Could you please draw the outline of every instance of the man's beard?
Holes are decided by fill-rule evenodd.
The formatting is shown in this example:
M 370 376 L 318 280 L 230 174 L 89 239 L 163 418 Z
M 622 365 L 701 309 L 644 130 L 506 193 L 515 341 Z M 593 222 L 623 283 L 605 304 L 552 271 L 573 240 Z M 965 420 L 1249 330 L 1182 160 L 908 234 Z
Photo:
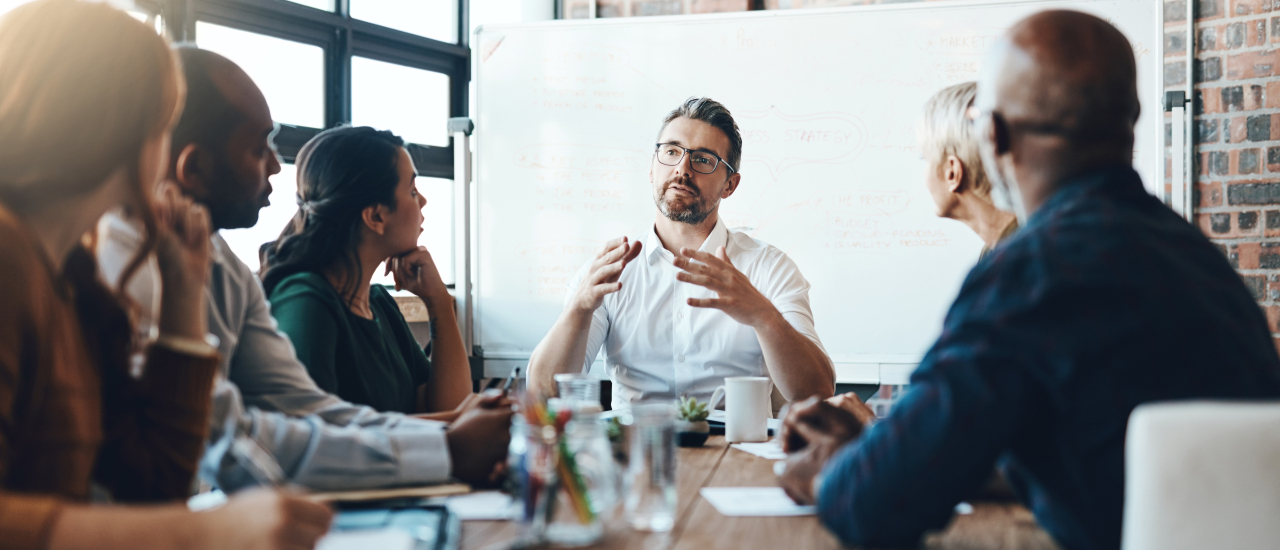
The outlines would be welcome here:
M 255 226 L 259 219 L 261 209 L 265 207 L 270 193 L 269 188 L 249 201 L 245 200 L 231 192 L 222 197 L 215 196 L 210 198 L 208 205 L 214 229 L 230 229 L 249 228 Z M 228 166 L 224 163 L 215 168 L 215 180 L 221 185 L 230 186 L 237 182 L 237 174 Z
M 689 203 L 678 203 L 664 199 L 671 182 L 668 182 L 662 189 L 659 195 L 655 196 L 655 204 L 661 213 L 670 220 L 691 225 L 696 225 L 704 221 L 709 215 L 711 210 L 701 195 L 695 195 Z M 691 184 L 681 184 L 686 188 L 698 192 Z

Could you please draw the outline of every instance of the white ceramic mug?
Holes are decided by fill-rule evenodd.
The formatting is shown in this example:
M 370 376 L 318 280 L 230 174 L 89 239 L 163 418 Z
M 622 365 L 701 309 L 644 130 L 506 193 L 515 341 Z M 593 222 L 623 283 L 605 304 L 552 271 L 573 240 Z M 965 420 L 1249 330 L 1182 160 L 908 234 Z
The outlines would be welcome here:
M 709 403 L 709 408 L 714 408 L 723 395 L 725 402 L 725 432 L 726 440 L 731 443 L 746 442 L 762 442 L 768 440 L 767 421 L 770 415 L 770 380 L 766 377 L 726 377 L 724 385 L 717 388 L 713 393 Z

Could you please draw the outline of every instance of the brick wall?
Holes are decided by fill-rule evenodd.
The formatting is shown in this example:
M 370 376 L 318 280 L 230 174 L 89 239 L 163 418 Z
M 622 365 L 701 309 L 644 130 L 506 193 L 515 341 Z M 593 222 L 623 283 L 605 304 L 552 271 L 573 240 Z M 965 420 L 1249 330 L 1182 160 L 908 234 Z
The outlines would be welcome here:
M 1194 141 L 1196 145 L 1198 175 L 1195 184 L 1196 223 L 1229 258 L 1265 312 L 1278 350 L 1280 346 L 1280 177 L 1280 58 L 1280 0 L 1196 0 L 1195 102 Z M 745 11 L 751 9 L 790 9 L 892 3 L 903 0 L 597 0 L 597 17 L 660 15 Z M 1186 25 L 1187 0 L 1164 0 L 1165 40 L 1164 84 L 1169 91 L 1185 91 L 1187 54 Z M 589 10 L 588 0 L 563 0 L 565 18 L 587 18 Z
M 1195 98 L 1194 139 L 1197 157 L 1195 196 L 1197 224 L 1226 254 L 1264 310 L 1274 337 L 1280 349 L 1280 344 L 1280 286 L 1280 185 L 1275 174 L 1280 174 L 1280 11 L 1272 13 L 1274 0 L 1199 0 L 1196 5 Z M 1172 90 L 1184 90 L 1187 53 L 1185 0 L 1165 1 L 1165 86 Z M 1280 0 L 1276 0 L 1273 7 L 1280 9 Z

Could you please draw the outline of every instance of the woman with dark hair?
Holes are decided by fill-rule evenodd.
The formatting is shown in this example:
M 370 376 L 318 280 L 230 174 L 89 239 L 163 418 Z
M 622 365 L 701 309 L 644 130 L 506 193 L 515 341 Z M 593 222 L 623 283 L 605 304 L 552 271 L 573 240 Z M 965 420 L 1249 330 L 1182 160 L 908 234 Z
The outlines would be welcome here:
M 299 210 L 268 253 L 261 276 L 280 329 L 291 338 L 300 360 L 321 388 L 346 400 L 380 410 L 407 413 L 440 413 L 429 417 L 450 421 L 471 397 L 469 366 L 455 317 L 454 304 L 427 249 L 417 245 L 424 218 L 421 210 L 427 202 L 415 188 L 415 168 L 401 138 L 389 132 L 365 127 L 344 127 L 324 131 L 304 145 L 297 158 Z M 430 317 L 432 359 L 418 346 L 393 297 L 380 285 L 370 285 L 373 274 L 384 261 L 397 286 L 418 296 L 425 303 Z
M 203 449 L 218 355 L 207 339 L 203 289 L 209 270 L 209 225 L 207 213 L 168 186 L 154 199 L 169 153 L 169 133 L 183 103 L 184 81 L 167 43 L 152 29 L 104 3 L 69 0 L 37 0 L 0 16 L 0 185 L 0 423 L 0 549 L 309 548 L 327 531 L 331 513 L 326 507 L 265 490 L 234 498 L 217 510 L 195 513 L 184 506 Z M 109 288 L 99 276 L 88 234 L 106 210 L 128 207 L 146 226 L 146 239 L 116 288 Z M 135 342 L 128 302 L 119 293 L 135 269 L 154 251 L 163 284 L 155 341 Z M 91 488 L 96 484 L 125 506 L 91 504 Z M 130 358 L 134 350 L 144 351 L 145 367 L 139 377 L 130 374 Z

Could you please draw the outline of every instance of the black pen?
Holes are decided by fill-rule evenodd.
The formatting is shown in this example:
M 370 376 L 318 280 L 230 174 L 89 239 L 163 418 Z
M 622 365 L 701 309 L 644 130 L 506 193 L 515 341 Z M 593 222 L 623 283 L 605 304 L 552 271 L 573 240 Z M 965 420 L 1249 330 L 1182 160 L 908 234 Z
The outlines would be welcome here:
M 503 395 L 507 394 L 515 379 L 519 375 L 520 367 L 515 367 L 509 374 L 504 383 L 501 390 Z

